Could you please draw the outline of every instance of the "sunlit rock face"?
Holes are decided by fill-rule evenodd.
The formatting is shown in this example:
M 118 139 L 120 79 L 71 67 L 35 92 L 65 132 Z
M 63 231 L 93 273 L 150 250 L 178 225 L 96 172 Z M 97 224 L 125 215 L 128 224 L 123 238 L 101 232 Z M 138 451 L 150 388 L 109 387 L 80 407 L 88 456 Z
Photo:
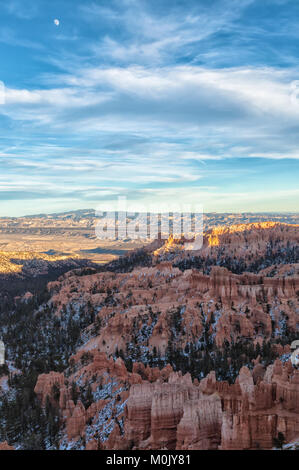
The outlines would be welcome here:
M 278 252 L 280 248 L 292 245 L 298 245 L 299 239 L 299 224 L 291 224 L 269 221 L 261 222 L 223 226 L 214 227 L 204 232 L 203 239 L 203 246 L 199 253 L 193 253 L 204 256 L 223 255 L 238 256 L 240 259 L 248 257 L 254 257 L 264 255 L 272 249 L 273 253 Z M 185 255 L 181 252 L 182 241 L 174 239 L 170 236 L 165 245 L 154 253 L 156 255 L 165 255 L 170 252 L 174 253 L 177 252 L 179 257 Z M 191 254 L 185 253 L 186 257 Z
M 65 268 L 72 269 L 88 264 L 88 261 L 80 259 L 78 255 L 74 254 L 70 255 L 48 255 L 44 253 L 21 251 L 23 252 L 6 251 L 8 252 L 0 252 L 0 278 L 8 278 L 15 275 L 19 278 L 26 277 L 34 277 L 46 274 L 52 269 L 61 269 Z

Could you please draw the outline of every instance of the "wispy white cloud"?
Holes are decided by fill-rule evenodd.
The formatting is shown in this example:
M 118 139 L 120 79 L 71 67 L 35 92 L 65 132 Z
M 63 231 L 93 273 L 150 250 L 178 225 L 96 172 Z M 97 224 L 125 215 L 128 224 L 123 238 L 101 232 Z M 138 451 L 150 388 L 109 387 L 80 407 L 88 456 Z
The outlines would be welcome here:
M 271 68 L 252 68 L 210 69 L 194 66 L 180 66 L 151 68 L 138 66 L 122 68 L 87 68 L 74 73 L 56 77 L 63 87 L 31 90 L 6 88 L 6 103 L 0 111 L 14 120 L 27 120 L 38 126 L 49 123 L 54 129 L 63 128 L 70 131 L 75 129 L 82 134 L 95 131 L 143 132 L 159 129 L 162 135 L 175 128 L 183 129 L 194 137 L 200 133 L 199 126 L 205 128 L 210 124 L 221 133 L 231 127 L 239 127 L 242 134 L 246 133 L 259 137 L 263 133 L 276 133 L 276 129 L 283 126 L 287 129 L 299 125 L 299 101 L 294 88 L 295 71 L 282 71 Z M 281 153 L 287 149 L 280 148 Z M 257 154 L 251 150 L 250 154 Z M 261 148 L 261 155 L 265 152 Z
M 32 49 L 36 50 L 40 50 L 44 48 L 43 47 L 39 42 L 37 42 L 21 37 L 17 34 L 11 28 L 7 27 L 2 27 L 0 31 L 0 43 L 3 43 L 10 46 L 15 46 Z
M 222 29 L 232 27 L 233 23 L 247 6 L 255 0 L 224 0 L 214 3 L 213 8 L 202 3 L 190 2 L 189 8 L 178 8 L 168 9 L 167 19 L 160 8 L 153 8 L 148 1 L 137 1 L 111 2 L 109 7 L 99 5 L 95 3 L 85 4 L 81 6 L 83 17 L 90 22 L 104 21 L 117 27 L 125 33 L 119 38 L 112 37 L 109 32 L 97 42 L 91 44 L 90 49 L 96 56 L 124 63 L 143 63 L 149 61 L 159 63 L 174 55 L 184 48 L 186 54 L 190 53 L 196 43 L 208 38 Z
M 110 7 L 99 5 L 95 3 L 81 5 L 81 10 L 86 20 L 95 22 L 104 20 L 117 26 L 127 34 L 118 39 L 113 38 L 108 34 L 102 39 L 91 45 L 91 49 L 97 56 L 112 59 L 126 63 L 143 63 L 148 60 L 159 62 L 176 53 L 183 47 L 188 54 L 188 48 L 225 28 L 229 28 L 247 6 L 255 0 L 224 0 L 214 3 L 213 7 L 207 6 L 203 3 L 190 2 L 189 8 L 174 8 L 169 10 L 166 19 L 160 9 L 151 8 L 150 2 L 140 0 L 138 1 L 111 2 Z
M 37 14 L 38 10 L 38 2 L 33 2 L 30 0 L 9 0 L 8 2 L 4 2 L 1 6 L 2 8 L 8 12 L 8 13 L 21 19 L 30 19 L 34 18 Z
M 215 0 L 212 7 L 202 0 L 190 0 L 184 6 L 179 2 L 158 2 L 138 0 L 106 1 L 98 2 L 74 2 L 61 23 L 62 27 L 54 32 L 52 19 L 46 27 L 48 10 L 40 16 L 41 25 L 36 35 L 31 34 L 30 26 L 17 32 L 4 25 L 0 33 L 0 42 L 19 48 L 25 47 L 27 73 L 18 81 L 16 72 L 8 81 L 5 104 L 0 106 L 0 118 L 6 130 L 0 145 L 1 197 L 16 200 L 23 195 L 23 199 L 53 200 L 53 206 L 58 207 L 60 199 L 76 206 L 125 192 L 135 198 L 181 198 L 199 198 L 212 210 L 249 208 L 263 198 L 265 209 L 271 205 L 280 207 L 278 197 L 285 202 L 299 196 L 291 186 L 287 191 L 282 183 L 276 193 L 270 184 L 259 187 L 259 173 L 275 168 L 270 177 L 275 179 L 285 160 L 296 171 L 298 142 L 299 106 L 298 65 L 293 50 L 280 48 L 275 41 L 282 43 L 288 33 L 285 17 L 267 16 L 258 0 Z M 8 17 L 17 16 L 18 24 L 30 24 L 28 20 L 38 13 L 38 9 L 28 10 L 16 0 L 12 0 Z M 290 18 L 292 45 L 296 46 L 295 19 Z M 264 54 L 263 43 L 270 35 L 273 40 L 265 49 L 268 55 Z M 54 1 L 53 8 L 61 8 L 62 2 Z M 39 70 L 38 75 L 29 77 L 31 70 Z M 257 7 L 263 21 L 256 17 Z

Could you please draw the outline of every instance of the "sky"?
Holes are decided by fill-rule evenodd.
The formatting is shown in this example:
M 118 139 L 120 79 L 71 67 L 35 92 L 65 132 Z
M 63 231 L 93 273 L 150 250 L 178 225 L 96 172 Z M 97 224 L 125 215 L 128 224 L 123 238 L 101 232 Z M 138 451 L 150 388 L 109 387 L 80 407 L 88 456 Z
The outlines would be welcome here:
M 0 161 L 0 217 L 93 208 L 104 201 L 108 204 L 119 196 L 126 196 L 129 201 L 156 204 L 181 202 L 201 204 L 205 212 L 298 212 L 299 205 L 299 2 L 294 0 L 103 0 L 10 0 L 0 4 Z

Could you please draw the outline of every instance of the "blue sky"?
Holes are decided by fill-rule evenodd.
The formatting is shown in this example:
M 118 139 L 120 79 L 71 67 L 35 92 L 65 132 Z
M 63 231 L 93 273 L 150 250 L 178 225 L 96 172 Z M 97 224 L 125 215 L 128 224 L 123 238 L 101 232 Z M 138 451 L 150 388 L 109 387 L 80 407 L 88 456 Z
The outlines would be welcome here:
M 5 87 L 4 100 L 0 98 L 0 215 L 18 215 L 97 207 L 100 202 L 113 200 L 119 195 L 125 195 L 132 201 L 156 203 L 174 201 L 202 203 L 205 212 L 276 211 L 298 211 L 299 205 L 299 2 L 295 0 L 116 0 L 85 0 L 11 0 L 0 4 L 0 79 Z M 59 19 L 59 26 L 54 25 L 54 19 Z

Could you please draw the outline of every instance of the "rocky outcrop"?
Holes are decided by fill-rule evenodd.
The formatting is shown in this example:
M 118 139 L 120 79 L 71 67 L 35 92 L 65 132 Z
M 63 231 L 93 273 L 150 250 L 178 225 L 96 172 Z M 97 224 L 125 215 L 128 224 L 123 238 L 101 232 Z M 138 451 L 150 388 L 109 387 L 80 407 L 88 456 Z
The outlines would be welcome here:
M 221 396 L 217 393 L 209 395 L 200 394 L 196 400 L 188 400 L 184 406 L 183 416 L 177 427 L 177 439 L 176 448 L 180 450 L 189 449 L 196 449 L 203 450 L 207 449 L 214 450 L 218 449 L 221 442 L 222 410 L 221 407 Z
M 121 357 L 115 360 L 108 357 L 105 353 L 93 350 L 87 355 L 85 351 L 80 351 L 71 358 L 69 370 L 65 373 L 52 372 L 39 375 L 34 391 L 43 407 L 47 405 L 48 400 L 60 412 L 61 424 L 65 430 L 65 438 L 69 441 L 77 441 L 84 438 L 87 448 L 105 448 L 111 440 L 118 441 L 118 446 L 127 448 L 128 444 L 121 439 L 120 428 L 123 424 L 125 405 L 128 398 L 129 390 L 139 384 L 144 384 L 145 388 L 150 387 L 157 381 L 162 382 L 167 381 L 173 371 L 169 365 L 163 369 L 145 367 L 142 363 L 134 362 L 133 371 L 129 373 Z M 138 417 L 132 429 L 133 439 L 144 429 L 146 415 L 142 415 L 141 421 Z M 140 402 L 139 407 L 142 411 L 143 392 L 139 398 Z
M 174 373 L 169 376 L 167 383 L 142 384 L 132 386 L 126 408 L 125 440 L 132 446 L 141 449 L 254 449 L 261 448 L 270 450 L 273 446 L 273 438 L 281 431 L 289 442 L 298 435 L 299 429 L 299 373 L 288 363 L 284 365 L 277 360 L 274 365 L 268 367 L 263 380 L 260 375 L 254 385 L 254 375 L 246 366 L 241 369 L 235 384 L 230 385 L 226 382 L 217 382 L 213 372 L 199 383 L 192 383 L 190 377 Z
M 34 390 L 36 394 L 40 400 L 43 406 L 45 405 L 47 397 L 53 398 L 53 387 L 57 387 L 59 390 L 63 387 L 65 380 L 63 373 L 53 372 L 48 373 L 50 374 L 42 374 L 38 376 L 38 379 Z
M 74 438 L 82 437 L 85 433 L 86 418 L 87 414 L 85 409 L 81 401 L 78 401 L 75 407 L 72 401 L 68 404 L 68 408 L 71 409 L 73 408 L 72 412 L 68 420 L 67 419 L 67 424 L 66 428 L 68 439 L 71 440 Z
M 0 445 L 0 451 L 6 451 L 4 450 L 8 451 L 15 450 L 13 446 L 10 446 L 7 442 L 6 440 L 5 442 L 1 442 Z
M 186 344 L 201 341 L 205 323 L 218 347 L 222 347 L 224 340 L 237 342 L 241 338 L 267 340 L 273 335 L 279 337 L 286 327 L 295 333 L 297 320 L 299 279 L 297 275 L 279 278 L 271 278 L 249 273 L 239 275 L 233 274 L 225 268 L 214 266 L 209 277 L 194 269 L 182 271 L 165 262 L 150 268 L 135 268 L 131 273 L 102 273 L 85 276 L 79 276 L 71 272 L 59 281 L 48 285 L 52 295 L 49 303 L 58 314 L 62 311 L 74 311 L 79 308 L 87 311 L 96 311 L 101 327 L 100 333 L 84 346 L 86 350 L 95 348 L 108 354 L 114 354 L 118 351 L 131 355 L 126 350 L 128 344 L 137 344 L 148 349 L 150 353 L 154 350 L 164 355 L 174 327 L 173 319 L 176 310 L 181 309 L 181 324 L 185 334 L 183 338 L 177 331 L 177 347 L 185 348 Z
M 88 316 L 93 319 L 82 335 L 82 344 L 70 359 L 68 369 L 63 373 L 41 374 L 34 390 L 44 407 L 48 400 L 60 410 L 63 437 L 61 447 L 76 446 L 93 449 L 270 449 L 278 432 L 283 432 L 287 443 L 297 438 L 299 431 L 298 415 L 299 374 L 288 361 L 290 346 L 284 346 L 286 338 L 294 336 L 298 329 L 299 285 L 298 267 L 295 263 L 274 265 L 270 272 L 268 268 L 247 273 L 244 267 L 271 252 L 287 250 L 298 241 L 298 227 L 272 223 L 213 230 L 206 234 L 200 260 L 211 260 L 208 271 L 198 268 L 185 269 L 184 264 L 188 257 L 172 238 L 164 248 L 155 243 L 155 253 L 147 252 L 152 258 L 152 266 L 115 271 L 81 273 L 69 272 L 48 286 L 51 297 L 47 306 L 58 318 Z M 217 262 L 227 254 L 235 267 L 240 262 L 239 274 L 235 274 Z M 190 375 L 175 371 L 188 370 L 198 378 L 193 381 Z M 209 361 L 220 367 L 207 375 L 214 365 L 207 367 Z M 256 354 L 246 355 L 251 346 Z M 179 258 L 183 264 L 182 270 L 176 264 Z M 280 356 L 282 361 L 272 361 L 274 356 Z

